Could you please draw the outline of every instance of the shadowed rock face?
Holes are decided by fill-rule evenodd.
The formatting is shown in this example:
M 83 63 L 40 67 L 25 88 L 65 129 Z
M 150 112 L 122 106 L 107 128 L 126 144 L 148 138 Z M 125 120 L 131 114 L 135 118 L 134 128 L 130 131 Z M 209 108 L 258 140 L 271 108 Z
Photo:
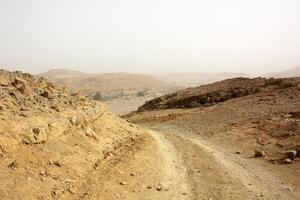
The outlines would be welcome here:
M 295 87 L 299 83 L 299 79 L 276 79 L 272 78 L 268 79 L 264 78 L 257 78 L 253 79 L 245 78 L 233 78 L 235 79 L 230 79 L 203 86 L 192 88 L 190 88 L 166 95 L 152 100 L 146 103 L 137 110 L 142 111 L 164 109 L 181 108 L 185 108 L 204 107 L 212 105 L 232 99 L 241 97 L 262 92 L 279 89 L 291 87 Z

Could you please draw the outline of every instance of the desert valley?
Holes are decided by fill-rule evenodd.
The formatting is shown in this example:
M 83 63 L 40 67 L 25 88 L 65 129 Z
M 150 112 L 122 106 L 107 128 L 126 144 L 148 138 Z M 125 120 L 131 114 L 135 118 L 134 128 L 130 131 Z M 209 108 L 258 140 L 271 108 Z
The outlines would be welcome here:
M 300 0 L 209 0 L 153 0 L 149 1 L 133 0 L 42 0 L 0 0 L 0 200 L 300 200 Z
M 146 101 L 162 95 L 180 88 L 181 87 L 169 84 L 150 75 L 138 74 L 117 73 L 99 74 L 86 74 L 78 71 L 74 71 L 63 69 L 55 69 L 38 75 L 46 78 L 54 83 L 82 92 L 86 95 L 94 99 L 104 101 L 109 107 L 111 111 L 121 115 L 138 109 L 139 105 L 142 105 Z
M 234 78 L 187 89 L 177 89 L 160 80 L 145 76 L 140 79 L 144 84 L 135 84 L 135 88 L 126 84 L 122 90 L 133 95 L 127 100 L 139 108 L 135 110 L 127 104 L 122 104 L 122 97 L 113 99 L 121 106 L 128 106 L 126 114 L 118 118 L 119 113 L 110 112 L 106 102 L 112 100 L 93 100 L 94 96 L 85 90 L 87 86 L 76 80 L 75 75 L 66 78 L 65 72 L 60 76 L 65 78 L 60 82 L 51 76 L 50 81 L 45 78 L 24 73 L 1 70 L 0 75 L 1 87 L 0 116 L 1 178 L 0 199 L 297 199 L 300 194 L 300 183 L 298 177 L 300 170 L 300 78 Z M 93 81 L 94 93 L 120 90 L 120 78 L 116 82 L 110 80 L 110 84 L 100 88 L 94 85 L 102 86 L 102 81 Z M 152 101 L 142 97 L 141 104 L 136 104 L 139 91 L 152 91 Z M 158 81 L 157 86 L 151 90 L 151 81 Z M 126 75 L 122 82 L 130 81 L 133 77 Z

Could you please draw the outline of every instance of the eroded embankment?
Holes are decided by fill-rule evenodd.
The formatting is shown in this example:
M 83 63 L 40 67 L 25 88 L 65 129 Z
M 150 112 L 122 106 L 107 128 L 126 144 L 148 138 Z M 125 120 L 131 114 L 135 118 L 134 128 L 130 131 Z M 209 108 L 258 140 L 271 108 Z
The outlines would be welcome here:
M 0 187 L 0 199 L 50 199 L 54 198 L 71 199 L 77 196 L 83 191 L 89 191 L 84 186 L 91 171 L 95 170 L 99 167 L 105 168 L 106 160 L 117 160 L 125 155 L 129 155 L 137 149 L 143 138 L 144 130 L 119 118 L 107 111 L 101 103 L 93 101 L 80 93 L 72 92 L 67 89 L 56 86 L 43 78 L 17 72 L 11 72 L 0 70 L 0 178 L 2 183 Z
M 130 156 L 121 157 L 116 166 L 113 161 L 107 166 L 111 167 L 103 170 L 92 172 L 89 181 L 89 186 L 90 190 L 87 194 L 86 198 L 97 199 L 103 199 L 107 200 L 114 199 L 128 199 L 132 200 L 145 199 L 171 199 L 175 200 L 184 199 L 191 199 L 190 192 L 188 184 L 186 168 L 182 165 L 182 159 L 171 143 L 166 140 L 159 132 L 150 131 L 145 137 L 138 151 Z

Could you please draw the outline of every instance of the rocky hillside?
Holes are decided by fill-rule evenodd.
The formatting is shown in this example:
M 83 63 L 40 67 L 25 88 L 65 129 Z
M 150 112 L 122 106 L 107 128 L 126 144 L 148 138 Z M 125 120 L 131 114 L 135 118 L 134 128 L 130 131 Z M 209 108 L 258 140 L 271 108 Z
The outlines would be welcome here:
M 138 111 L 145 111 L 162 109 L 183 108 L 205 107 L 209 106 L 232 99 L 258 93 L 286 88 L 295 87 L 300 82 L 300 78 L 288 79 L 276 79 L 272 78 L 268 79 L 264 78 L 256 78 L 252 79 L 248 78 L 234 78 L 214 83 L 193 88 L 189 88 L 160 97 L 159 97 L 147 102 L 138 109 Z
M 43 78 L 19 72 L 9 72 L 1 69 L 0 75 L 0 177 L 2 184 L 0 184 L 0 199 L 41 199 L 62 198 L 66 199 L 83 198 L 89 195 L 89 178 L 94 173 L 104 172 L 119 162 L 120 158 L 130 156 L 141 143 L 144 132 L 135 126 L 111 114 L 101 103 L 91 100 L 81 93 L 72 93 L 68 89 L 54 85 Z
M 152 90 L 168 90 L 172 87 L 170 85 L 156 78 L 149 75 L 134 74 L 120 73 L 98 74 L 87 74 L 80 72 L 73 71 L 61 69 L 54 69 L 40 75 L 57 84 L 81 91 L 87 95 L 92 96 L 99 92 L 101 93 L 104 98 L 109 99 L 128 94 L 132 94 L 136 95 L 138 92 Z
M 144 124 L 151 128 L 165 133 L 165 138 L 169 138 L 181 150 L 186 152 L 186 161 L 191 167 L 190 179 L 195 180 L 196 186 L 207 174 L 207 179 L 199 191 L 203 191 L 206 184 L 213 180 L 211 194 L 224 194 L 213 199 L 299 199 L 300 183 L 297 175 L 300 171 L 300 88 L 299 79 L 259 79 L 236 79 L 223 81 L 213 84 L 196 88 L 191 88 L 153 100 L 143 106 L 140 111 L 126 115 L 127 119 L 134 123 Z M 255 198 L 247 195 L 243 198 L 227 197 L 231 181 L 224 179 L 227 172 L 223 174 L 219 172 L 230 167 L 235 172 L 240 171 L 241 173 L 232 177 L 246 178 L 246 187 L 259 186 L 263 184 L 255 184 L 249 177 L 256 177 L 262 180 L 268 180 L 265 186 L 258 190 L 262 196 Z M 266 189 L 270 185 L 278 185 L 282 190 L 279 195 L 271 196 L 265 194 L 272 189 Z M 214 177 L 223 177 L 220 186 L 216 188 Z M 215 161 L 221 158 L 220 153 L 226 157 L 224 161 Z M 240 191 L 243 184 L 233 184 Z M 212 155 L 216 160 L 211 158 L 204 161 L 207 155 Z M 284 197 L 280 194 L 295 195 L 294 197 Z M 208 153 L 200 153 L 199 149 L 206 149 Z M 199 170 L 200 176 L 196 176 L 195 168 Z M 223 167 L 217 167 L 217 163 L 223 163 Z M 254 173 L 250 176 L 245 175 L 250 171 Z M 232 157 L 234 164 L 229 164 Z M 190 106 L 195 100 L 197 104 Z M 195 160 L 199 156 L 199 163 Z M 265 176 L 268 172 L 271 176 Z M 265 188 L 266 192 L 261 193 Z M 198 151 L 193 151 L 195 147 Z M 240 164 L 241 168 L 237 169 Z

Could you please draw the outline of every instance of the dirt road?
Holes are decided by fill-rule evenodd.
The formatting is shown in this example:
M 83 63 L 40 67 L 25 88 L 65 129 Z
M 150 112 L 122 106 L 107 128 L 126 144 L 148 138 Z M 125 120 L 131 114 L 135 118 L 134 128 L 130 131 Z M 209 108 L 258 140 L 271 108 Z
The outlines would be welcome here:
M 103 178 L 103 174 L 97 178 L 97 174 L 94 174 L 93 179 L 99 184 L 102 180 L 101 188 L 96 187 L 89 191 L 86 199 L 137 199 L 142 200 L 170 199 L 174 200 L 185 199 L 199 200 L 204 199 L 210 200 L 221 199 L 299 199 L 300 193 L 295 191 L 264 168 L 252 163 L 251 159 L 229 152 L 214 144 L 191 136 L 183 133 L 177 130 L 167 131 L 157 130 L 149 130 L 149 134 L 146 138 L 142 148 L 130 157 L 121 159 L 118 165 L 110 169 L 110 172 Z
M 183 166 L 187 169 L 188 173 L 189 184 L 191 192 L 191 199 L 299 199 L 299 192 L 293 191 L 291 187 L 287 186 L 265 169 L 255 164 L 251 160 L 252 158 L 245 158 L 242 156 L 234 154 L 204 140 L 194 138 L 186 134 L 174 130 L 171 132 L 163 133 L 166 139 L 173 144 L 178 154 L 182 156 L 183 160 Z

